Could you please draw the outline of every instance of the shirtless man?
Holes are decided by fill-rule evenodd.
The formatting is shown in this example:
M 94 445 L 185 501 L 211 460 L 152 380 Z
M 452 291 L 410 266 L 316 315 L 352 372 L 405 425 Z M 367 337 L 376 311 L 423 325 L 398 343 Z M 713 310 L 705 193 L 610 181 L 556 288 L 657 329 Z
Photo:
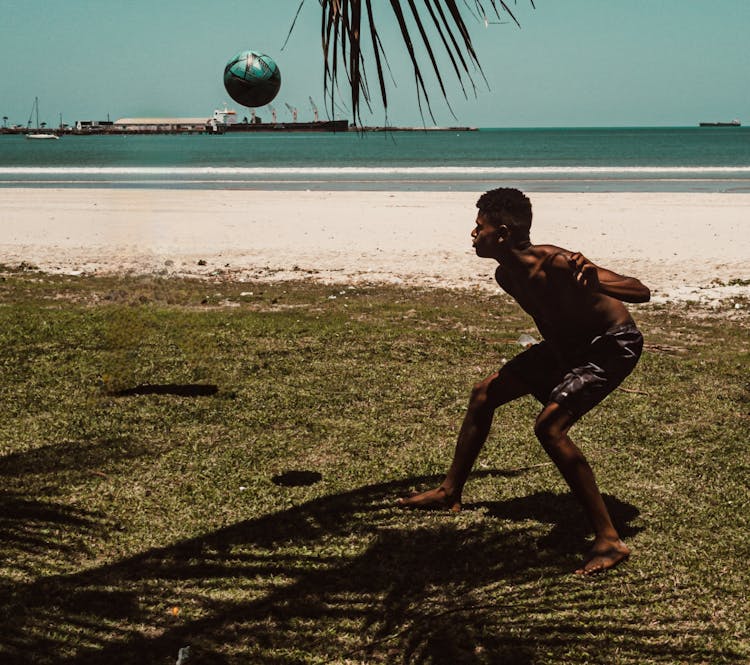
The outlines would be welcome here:
M 524 351 L 474 387 L 448 473 L 439 488 L 398 500 L 405 507 L 460 509 L 462 491 L 474 463 L 488 435 L 494 412 L 500 406 L 530 393 L 544 405 L 535 422 L 534 433 L 586 511 L 595 531 L 594 544 L 576 574 L 591 574 L 609 569 L 627 558 L 630 552 L 618 535 L 585 457 L 567 435 L 573 424 L 615 389 L 635 367 L 642 349 L 643 339 L 623 302 L 648 302 L 651 291 L 635 278 L 622 276 L 595 265 L 581 254 L 552 245 L 532 245 L 529 238 L 532 214 L 530 201 L 520 190 L 501 188 L 484 193 L 477 202 L 478 214 L 472 236 L 476 255 L 497 260 L 496 281 L 533 318 L 544 340 Z

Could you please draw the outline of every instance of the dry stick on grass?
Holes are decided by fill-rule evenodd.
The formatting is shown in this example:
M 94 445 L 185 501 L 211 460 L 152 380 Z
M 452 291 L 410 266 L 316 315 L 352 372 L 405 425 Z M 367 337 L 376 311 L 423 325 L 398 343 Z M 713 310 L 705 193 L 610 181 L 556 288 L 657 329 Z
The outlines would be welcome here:
M 641 395 L 650 396 L 650 393 L 644 391 L 622 387 L 619 387 L 618 390 L 628 393 Z
M 546 462 L 544 463 L 540 463 L 523 467 L 519 467 L 514 469 L 503 470 L 507 473 L 512 473 L 530 470 L 547 466 L 552 466 L 554 462 Z
M 673 353 L 677 354 L 686 352 L 686 349 L 682 347 L 677 347 L 664 344 L 654 344 L 646 343 L 643 348 L 653 351 L 668 353 Z

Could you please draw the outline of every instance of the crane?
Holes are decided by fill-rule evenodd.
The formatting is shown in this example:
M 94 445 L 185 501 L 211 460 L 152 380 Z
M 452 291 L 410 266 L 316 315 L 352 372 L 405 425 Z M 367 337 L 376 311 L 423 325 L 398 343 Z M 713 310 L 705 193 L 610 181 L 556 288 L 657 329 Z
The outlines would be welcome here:
M 291 114 L 293 119 L 293 122 L 297 123 L 297 117 L 298 113 L 297 109 L 293 107 L 289 104 L 285 102 L 285 104 L 287 108 Z
M 269 110 L 271 113 L 272 119 L 272 121 L 275 125 L 277 122 L 277 116 L 275 107 L 271 105 L 268 106 Z
M 318 109 L 313 100 L 311 96 L 310 95 L 309 100 L 310 104 L 312 108 L 314 115 L 314 121 L 318 123 L 319 119 Z

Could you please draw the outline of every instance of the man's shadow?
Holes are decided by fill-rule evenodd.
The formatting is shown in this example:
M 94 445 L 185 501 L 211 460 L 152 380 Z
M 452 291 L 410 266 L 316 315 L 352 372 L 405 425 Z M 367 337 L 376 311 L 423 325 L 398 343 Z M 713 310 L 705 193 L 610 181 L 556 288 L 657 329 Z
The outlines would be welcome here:
M 557 494 L 550 492 L 539 492 L 532 495 L 525 496 L 499 502 L 480 502 L 466 505 L 466 509 L 483 509 L 492 517 L 507 520 L 518 521 L 531 520 L 552 525 L 551 530 L 536 541 L 539 548 L 550 549 L 580 555 L 585 549 L 588 537 L 592 534 L 592 529 L 586 519 L 580 504 L 571 494 Z M 614 496 L 604 494 L 603 499 L 616 529 L 622 538 L 631 538 L 641 531 L 641 527 L 632 524 L 640 514 L 635 506 L 621 501 Z

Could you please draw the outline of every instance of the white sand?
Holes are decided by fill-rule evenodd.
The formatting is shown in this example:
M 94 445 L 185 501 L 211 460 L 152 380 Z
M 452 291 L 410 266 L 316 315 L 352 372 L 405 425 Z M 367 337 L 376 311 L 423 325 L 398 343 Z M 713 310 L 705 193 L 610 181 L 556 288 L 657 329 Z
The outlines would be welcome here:
M 475 257 L 470 242 L 478 193 L 384 192 L 302 192 L 209 190 L 41 189 L 0 189 L 0 262 L 11 265 L 26 261 L 46 271 L 74 273 L 128 272 L 207 275 L 226 270 L 239 279 L 313 277 L 327 281 L 386 281 L 402 283 L 492 288 L 493 262 Z M 595 262 L 621 273 L 637 276 L 652 289 L 656 300 L 706 299 L 750 294 L 748 287 L 708 288 L 717 280 L 750 279 L 750 194 L 618 193 L 530 193 L 535 213 L 531 239 L 581 251 Z

